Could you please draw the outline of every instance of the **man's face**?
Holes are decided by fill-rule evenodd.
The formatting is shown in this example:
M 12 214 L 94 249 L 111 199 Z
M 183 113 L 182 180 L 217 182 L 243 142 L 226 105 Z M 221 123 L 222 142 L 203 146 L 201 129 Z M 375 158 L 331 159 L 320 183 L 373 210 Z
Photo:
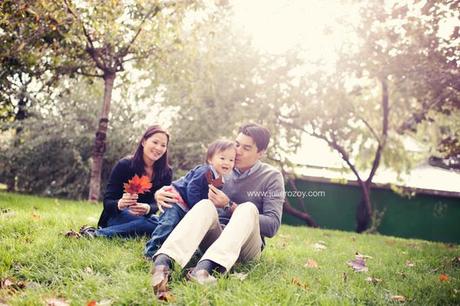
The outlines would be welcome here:
M 263 155 L 264 151 L 258 152 L 257 146 L 252 137 L 240 133 L 236 138 L 235 142 L 236 146 L 236 152 L 235 167 L 242 172 L 246 171 L 254 165 Z

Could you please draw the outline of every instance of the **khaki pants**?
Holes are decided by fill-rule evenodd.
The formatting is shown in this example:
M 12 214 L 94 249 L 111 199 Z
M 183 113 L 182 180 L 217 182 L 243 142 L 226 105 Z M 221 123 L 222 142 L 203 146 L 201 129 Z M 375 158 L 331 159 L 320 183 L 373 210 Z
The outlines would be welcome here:
M 223 266 L 228 272 L 237 260 L 243 262 L 259 258 L 261 253 L 262 241 L 260 236 L 259 219 L 259 212 L 255 205 L 249 202 L 239 204 L 235 210 L 228 224 L 222 230 L 218 218 L 217 210 L 211 201 L 207 200 L 202 200 L 195 205 L 184 217 L 172 232 L 155 255 L 161 254 L 165 254 L 172 258 L 183 268 L 189 261 L 198 247 L 205 252 L 201 260 L 206 259 L 211 260 Z

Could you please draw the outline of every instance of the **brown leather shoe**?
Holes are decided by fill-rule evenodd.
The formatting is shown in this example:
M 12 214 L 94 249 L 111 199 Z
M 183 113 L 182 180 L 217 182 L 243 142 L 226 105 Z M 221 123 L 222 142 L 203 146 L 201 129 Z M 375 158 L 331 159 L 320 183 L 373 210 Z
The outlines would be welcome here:
M 160 294 L 168 291 L 168 283 L 170 272 L 170 270 L 168 266 L 164 265 L 157 265 L 159 266 L 155 266 L 152 272 L 152 285 L 154 292 L 157 296 L 162 295 Z
M 210 275 L 208 271 L 203 269 L 199 270 L 197 270 L 191 269 L 187 274 L 187 279 L 191 281 L 195 282 L 201 285 L 214 285 L 217 283 L 217 279 L 214 276 Z

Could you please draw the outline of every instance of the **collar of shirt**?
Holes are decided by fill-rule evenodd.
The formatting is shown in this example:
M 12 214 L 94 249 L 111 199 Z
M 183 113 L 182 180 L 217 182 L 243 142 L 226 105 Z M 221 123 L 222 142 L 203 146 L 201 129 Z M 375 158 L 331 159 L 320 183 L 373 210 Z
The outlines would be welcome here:
M 235 168 L 234 169 L 233 173 L 235 174 L 235 178 L 240 179 L 246 178 L 247 177 L 251 174 L 259 169 L 261 165 L 261 162 L 258 160 L 253 166 L 244 172 L 241 172 L 239 169 Z
M 220 176 L 219 175 L 213 166 L 209 164 L 209 167 L 213 175 L 213 178 L 216 179 Z M 224 176 L 222 176 L 222 181 L 224 184 Z

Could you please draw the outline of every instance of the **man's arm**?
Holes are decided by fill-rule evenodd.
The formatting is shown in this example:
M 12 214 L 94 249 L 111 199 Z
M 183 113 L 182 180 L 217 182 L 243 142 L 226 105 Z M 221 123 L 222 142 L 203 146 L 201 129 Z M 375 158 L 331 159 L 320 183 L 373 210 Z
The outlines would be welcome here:
M 277 232 L 281 224 L 281 220 L 283 207 L 285 196 L 284 180 L 280 172 L 275 172 L 269 179 L 266 187 L 264 193 L 262 212 L 259 216 L 260 229 L 261 235 L 269 238 L 274 236 Z

